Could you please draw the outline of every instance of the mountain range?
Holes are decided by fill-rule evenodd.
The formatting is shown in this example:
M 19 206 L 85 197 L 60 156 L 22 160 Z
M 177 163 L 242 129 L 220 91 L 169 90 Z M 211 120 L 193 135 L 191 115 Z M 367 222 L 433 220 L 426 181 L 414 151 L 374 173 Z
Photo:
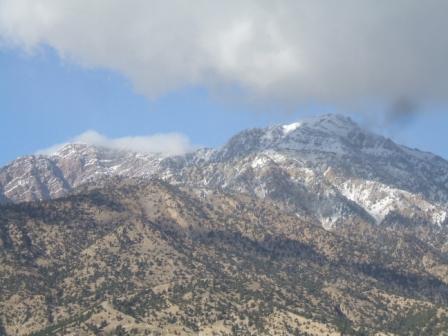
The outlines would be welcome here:
M 219 149 L 202 149 L 180 156 L 169 156 L 122 151 L 83 144 L 66 144 L 50 155 L 34 155 L 21 157 L 0 169 L 0 314 L 0 334 L 13 335 L 291 335 L 447 335 L 448 322 L 448 162 L 441 157 L 404 146 L 364 129 L 347 117 L 336 115 L 326 115 L 291 124 L 246 130 L 237 134 Z

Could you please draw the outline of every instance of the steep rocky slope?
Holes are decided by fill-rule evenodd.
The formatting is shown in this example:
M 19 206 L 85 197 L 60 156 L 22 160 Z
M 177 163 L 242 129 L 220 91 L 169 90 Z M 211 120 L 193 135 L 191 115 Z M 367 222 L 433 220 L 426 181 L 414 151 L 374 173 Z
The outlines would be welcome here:
M 85 182 L 98 180 L 112 176 L 151 178 L 156 177 L 176 184 L 232 191 L 276 201 L 285 209 L 310 218 L 331 230 L 352 222 L 363 221 L 380 224 L 395 224 L 409 222 L 413 225 L 426 225 L 445 226 L 448 222 L 448 162 L 437 156 L 395 144 L 389 139 L 371 133 L 361 128 L 348 118 L 335 115 L 327 115 L 297 123 L 243 131 L 218 150 L 203 149 L 183 156 L 171 157 L 124 152 L 78 144 L 67 145 L 51 156 L 33 156 L 21 158 L 0 170 L 0 187 L 5 201 L 19 202 L 59 197 Z
M 382 333 L 401 335 L 443 335 L 448 329 L 448 260 L 444 247 L 446 232 L 436 226 L 380 226 L 364 221 L 343 226 L 335 232 L 327 231 L 311 219 L 283 209 L 282 204 L 247 194 L 231 193 L 214 189 L 175 186 L 159 180 L 114 178 L 80 186 L 70 196 L 49 201 L 4 205 L 0 209 L 0 331 L 8 335 L 219 335 L 368 335 Z

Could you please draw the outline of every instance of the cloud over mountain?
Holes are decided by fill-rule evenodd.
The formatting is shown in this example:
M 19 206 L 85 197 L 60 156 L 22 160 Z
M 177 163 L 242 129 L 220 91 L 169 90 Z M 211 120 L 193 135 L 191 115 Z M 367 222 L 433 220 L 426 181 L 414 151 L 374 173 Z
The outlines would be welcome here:
M 311 101 L 342 103 L 374 99 L 392 103 L 403 98 L 414 101 L 447 102 L 448 70 L 446 66 L 448 51 L 447 19 L 448 2 L 439 0 L 404 0 L 388 1 L 363 0 L 323 1 L 319 0 L 241 1 L 231 0 L 223 2 L 174 0 L 168 1 L 131 0 L 124 2 L 116 0 L 78 1 L 44 0 L 0 0 L 0 32 L 3 42 L 32 50 L 40 45 L 48 45 L 56 49 L 62 57 L 89 67 L 100 67 L 115 70 L 127 76 L 139 91 L 152 98 L 176 89 L 192 86 L 204 86 L 211 89 L 236 87 L 244 96 L 256 101 L 281 101 L 295 104 Z

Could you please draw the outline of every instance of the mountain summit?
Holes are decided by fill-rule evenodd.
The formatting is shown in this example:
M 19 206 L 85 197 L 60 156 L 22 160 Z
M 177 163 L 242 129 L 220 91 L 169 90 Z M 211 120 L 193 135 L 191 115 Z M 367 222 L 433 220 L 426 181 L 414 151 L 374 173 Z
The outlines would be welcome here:
M 233 137 L 220 149 L 203 149 L 181 156 L 168 157 L 107 149 L 79 144 L 68 144 L 50 156 L 39 155 L 20 158 L 0 170 L 0 191 L 4 202 L 19 202 L 46 199 L 64 196 L 78 186 L 114 176 L 149 179 L 158 178 L 174 184 L 206 189 L 216 189 L 247 194 L 276 201 L 284 208 L 320 223 L 327 229 L 334 229 L 343 224 L 360 221 L 380 223 L 408 221 L 418 223 L 446 225 L 448 215 L 448 162 L 437 156 L 396 144 L 392 140 L 363 129 L 348 117 L 336 115 L 325 115 L 290 124 L 243 131 Z
M 269 149 L 314 150 L 333 150 L 338 151 L 337 147 L 327 147 L 335 138 L 340 139 L 345 137 L 349 137 L 351 133 L 363 131 L 350 118 L 338 115 L 334 115 L 330 114 L 290 124 L 270 127 L 263 129 L 252 129 L 241 132 L 232 138 L 220 151 L 224 158 L 227 158 L 233 154 L 240 156 L 251 152 Z

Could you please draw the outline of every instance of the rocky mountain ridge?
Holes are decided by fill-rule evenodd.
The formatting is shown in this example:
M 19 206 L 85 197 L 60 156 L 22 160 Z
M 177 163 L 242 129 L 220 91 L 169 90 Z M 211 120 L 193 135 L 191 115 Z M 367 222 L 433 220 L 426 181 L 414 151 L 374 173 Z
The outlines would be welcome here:
M 395 144 L 391 140 L 364 130 L 347 117 L 335 115 L 327 115 L 293 124 L 246 130 L 234 136 L 221 149 L 203 149 L 182 156 L 168 157 L 114 150 L 79 144 L 68 144 L 50 156 L 32 156 L 20 158 L 0 170 L 0 190 L 4 200 L 15 202 L 54 198 L 65 195 L 81 184 L 112 176 L 122 176 L 128 178 L 159 178 L 175 184 L 226 190 L 274 200 L 290 211 L 294 211 L 299 215 L 312 217 L 328 229 L 334 229 L 347 222 L 360 220 L 379 223 L 390 222 L 392 218 L 404 217 L 414 223 L 422 224 L 446 225 L 448 218 L 448 162 L 437 156 Z

